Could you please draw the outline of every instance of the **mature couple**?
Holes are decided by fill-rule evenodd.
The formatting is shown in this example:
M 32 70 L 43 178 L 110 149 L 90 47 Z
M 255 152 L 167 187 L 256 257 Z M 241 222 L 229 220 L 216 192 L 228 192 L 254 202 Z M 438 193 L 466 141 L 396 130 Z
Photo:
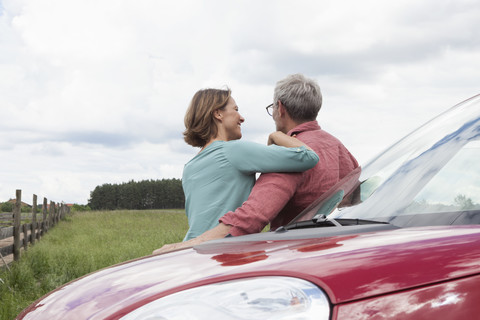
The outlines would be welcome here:
M 273 103 L 267 107 L 267 112 L 272 116 L 277 130 L 269 135 L 268 146 L 241 140 L 241 125 L 245 120 L 240 114 L 230 90 L 207 89 L 198 91 L 194 96 L 185 116 L 185 141 L 192 146 L 201 148 L 200 152 L 185 165 L 182 180 L 186 201 L 185 205 L 189 226 L 184 242 L 165 245 L 153 253 L 157 254 L 190 246 L 229 235 L 235 236 L 259 232 L 270 223 L 271 230 L 287 224 L 303 210 L 332 186 L 359 165 L 355 159 L 339 140 L 321 129 L 316 120 L 322 101 L 320 89 L 316 82 L 297 73 L 279 81 L 275 86 Z M 262 173 L 255 183 L 255 175 L 258 171 Z

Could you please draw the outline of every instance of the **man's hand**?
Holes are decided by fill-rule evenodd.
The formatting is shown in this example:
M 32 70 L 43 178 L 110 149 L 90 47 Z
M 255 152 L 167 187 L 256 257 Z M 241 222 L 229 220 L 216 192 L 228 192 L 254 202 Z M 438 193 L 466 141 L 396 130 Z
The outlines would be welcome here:
M 196 238 L 188 240 L 188 241 L 169 244 L 164 245 L 159 249 L 153 251 L 154 255 L 165 253 L 185 248 L 189 248 L 202 243 L 209 240 L 217 239 L 222 238 L 229 234 L 231 227 L 230 225 L 226 225 L 220 222 L 217 226 L 212 229 L 205 232 L 201 235 Z

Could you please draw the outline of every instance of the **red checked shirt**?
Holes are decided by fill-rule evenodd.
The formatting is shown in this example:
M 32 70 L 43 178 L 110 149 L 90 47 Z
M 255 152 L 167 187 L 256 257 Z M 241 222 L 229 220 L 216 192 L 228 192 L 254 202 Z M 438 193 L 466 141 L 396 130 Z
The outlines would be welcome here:
M 302 124 L 289 131 L 288 135 L 294 135 L 315 151 L 320 159 L 315 167 L 302 173 L 265 173 L 260 176 L 253 188 L 247 201 L 233 212 L 231 211 L 218 220 L 227 225 L 231 225 L 230 234 L 236 236 L 260 232 L 270 222 L 272 230 L 287 224 L 303 210 L 332 186 L 358 166 L 357 161 L 337 138 L 322 130 L 316 120 Z

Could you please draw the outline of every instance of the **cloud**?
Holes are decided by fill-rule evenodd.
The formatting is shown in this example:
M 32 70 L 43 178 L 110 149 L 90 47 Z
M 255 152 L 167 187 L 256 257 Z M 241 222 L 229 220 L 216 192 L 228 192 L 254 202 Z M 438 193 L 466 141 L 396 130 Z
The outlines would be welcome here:
M 247 1 L 237 2 L 180 0 L 173 3 L 160 1 L 60 0 L 3 0 L 0 4 L 0 150 L 10 155 L 2 160 L 0 199 L 9 197 L 17 187 L 66 201 L 85 203 L 89 193 L 98 184 L 128 181 L 132 179 L 175 177 L 180 178 L 183 166 L 198 150 L 183 143 L 183 116 L 193 94 L 200 88 L 229 86 L 246 121 L 242 127 L 244 139 L 264 143 L 275 125 L 264 109 L 272 100 L 274 83 L 288 74 L 300 72 L 316 79 L 322 88 L 324 103 L 319 118 L 322 127 L 339 137 L 362 162 L 428 119 L 463 99 L 478 93 L 480 37 L 480 5 L 474 0 L 388 2 L 371 0 L 361 1 Z

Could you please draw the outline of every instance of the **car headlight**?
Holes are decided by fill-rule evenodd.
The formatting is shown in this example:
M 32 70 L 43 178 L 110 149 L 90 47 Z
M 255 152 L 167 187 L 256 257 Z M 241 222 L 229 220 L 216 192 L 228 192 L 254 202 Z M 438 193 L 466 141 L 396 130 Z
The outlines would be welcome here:
M 190 289 L 169 295 L 147 304 L 135 310 L 120 319 L 125 320 L 142 319 L 159 320 L 190 319 L 246 319 L 250 320 L 257 319 L 329 319 L 330 308 L 328 299 L 321 289 L 307 281 L 296 278 L 272 276 L 268 277 L 248 278 L 212 284 Z

